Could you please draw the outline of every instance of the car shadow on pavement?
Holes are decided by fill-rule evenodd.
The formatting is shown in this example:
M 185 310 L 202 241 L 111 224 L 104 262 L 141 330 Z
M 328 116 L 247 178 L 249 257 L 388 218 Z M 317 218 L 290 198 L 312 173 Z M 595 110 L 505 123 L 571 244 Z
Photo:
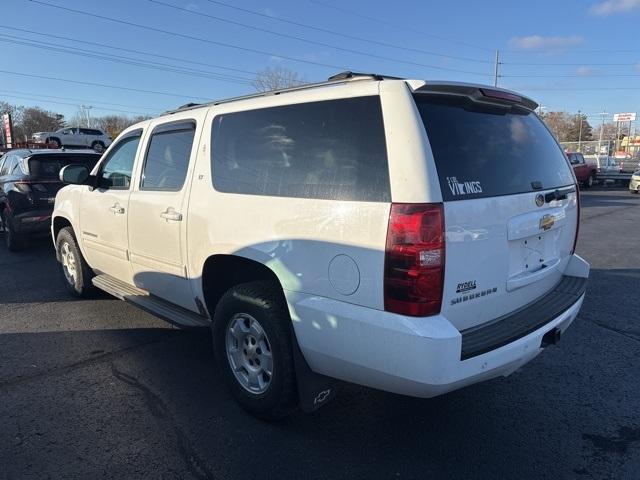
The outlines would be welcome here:
M 198 478 L 250 478 L 259 464 L 262 478 L 539 478 L 553 471 L 549 478 L 574 478 L 585 473 L 594 478 L 610 478 L 626 456 L 604 452 L 592 438 L 609 438 L 614 432 L 638 427 L 638 384 L 627 380 L 637 374 L 638 343 L 635 337 L 637 298 L 613 302 L 619 288 L 640 292 L 640 269 L 594 270 L 581 314 L 557 347 L 551 347 L 520 372 L 431 399 L 415 399 L 345 384 L 336 399 L 312 415 L 297 413 L 281 423 L 266 423 L 249 416 L 232 400 L 214 363 L 209 331 L 144 328 L 144 322 L 129 328 L 10 334 L 0 335 L 3 366 L 15 373 L 1 382 L 0 431 L 31 435 L 30 442 L 17 447 L 9 441 L 3 451 L 14 468 L 28 461 L 41 477 L 54 470 L 54 465 L 65 465 L 71 473 L 91 476 L 103 471 L 95 465 L 108 465 L 109 478 L 132 475 L 141 469 L 158 477 L 183 469 L 186 476 Z
M 617 195 L 606 195 L 590 196 L 586 198 L 582 195 L 581 199 L 581 208 L 600 207 L 626 207 L 636 205 L 640 205 L 640 195 L 630 194 L 626 197 Z
M 74 300 L 74 298 L 65 288 L 50 239 L 46 238 L 31 239 L 24 249 L 16 252 L 11 252 L 6 249 L 1 233 L 0 236 L 0 308 L 5 304 L 59 302 Z M 91 299 L 96 300 L 114 298 L 97 289 Z M 0 309 L 0 317 L 3 317 Z

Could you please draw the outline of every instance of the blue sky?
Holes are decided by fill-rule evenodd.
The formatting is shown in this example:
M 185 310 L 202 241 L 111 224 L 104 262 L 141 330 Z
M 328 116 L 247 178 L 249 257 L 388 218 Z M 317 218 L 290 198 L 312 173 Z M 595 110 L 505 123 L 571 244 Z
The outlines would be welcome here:
M 80 104 L 91 105 L 93 116 L 113 113 L 154 114 L 185 103 L 238 95 L 253 91 L 249 82 L 255 72 L 270 66 L 283 66 L 299 72 L 309 81 L 321 80 L 341 70 L 366 71 L 415 78 L 493 83 L 495 49 L 501 52 L 499 85 L 523 92 L 551 110 L 582 111 L 587 113 L 640 111 L 640 0 L 437 1 L 401 0 L 390 2 L 323 0 L 102 0 L 4 0 L 0 9 L 0 100 L 26 105 L 39 105 L 72 117 Z M 77 84 L 19 75 L 15 73 L 67 79 L 124 88 Z M 120 23 L 49 6 L 44 3 L 118 19 Z M 124 49 L 164 56 L 155 57 Z M 118 56 L 119 63 L 104 59 Z M 146 29 L 121 22 L 145 25 Z M 150 93 L 123 89 L 155 91 Z M 37 33 L 72 39 L 54 38 Z M 152 61 L 157 68 L 147 68 Z

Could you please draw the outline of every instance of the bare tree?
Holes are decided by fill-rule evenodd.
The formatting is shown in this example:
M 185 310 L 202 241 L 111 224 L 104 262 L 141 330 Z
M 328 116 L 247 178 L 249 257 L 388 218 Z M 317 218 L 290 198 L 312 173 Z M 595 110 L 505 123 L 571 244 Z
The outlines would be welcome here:
M 34 132 L 43 131 L 54 131 L 65 126 L 64 115 L 57 113 L 45 110 L 39 107 L 17 107 L 18 114 L 14 118 L 14 134 L 17 139 L 30 139 Z
M 93 124 L 107 133 L 113 138 L 116 138 L 123 130 L 131 125 L 150 118 L 147 116 L 140 116 L 130 117 L 122 115 L 107 115 L 105 116 L 93 118 Z
M 548 127 L 560 142 L 577 141 L 579 137 L 583 140 L 589 140 L 592 136 L 592 128 L 585 115 L 582 115 L 582 128 L 580 132 L 580 116 L 565 112 L 551 111 L 540 115 Z
M 298 73 L 283 67 L 269 67 L 257 73 L 256 77 L 252 83 L 253 87 L 259 92 L 263 92 L 297 86 L 306 83 L 306 80 Z

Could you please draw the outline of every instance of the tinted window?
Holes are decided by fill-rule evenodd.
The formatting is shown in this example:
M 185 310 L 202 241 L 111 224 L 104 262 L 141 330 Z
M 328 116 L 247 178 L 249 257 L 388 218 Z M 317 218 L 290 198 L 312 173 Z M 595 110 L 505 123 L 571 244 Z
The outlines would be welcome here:
M 58 179 L 60 170 L 65 166 L 71 164 L 80 164 L 84 165 L 91 171 L 100 158 L 100 155 L 84 154 L 62 155 L 54 154 L 56 155 L 35 155 L 28 160 L 29 175 L 33 177 L 48 179 Z
M 17 163 L 18 158 L 14 155 L 8 155 L 5 159 L 5 160 L 0 171 L 0 175 L 9 175 Z
M 249 194 L 326 199 L 367 201 L 390 201 L 390 192 L 384 128 L 379 97 L 361 97 L 268 108 L 220 115 L 214 119 L 212 139 L 213 171 L 213 185 L 219 191 Z
M 532 182 L 540 182 L 545 189 L 569 185 L 574 182 L 571 170 L 562 151 L 543 123 L 532 111 L 516 106 L 508 108 L 481 106 L 465 98 L 448 96 L 418 95 L 415 100 L 425 126 L 436 164 L 444 200 L 458 200 L 520 193 L 533 191 Z
M 584 160 L 582 155 L 577 153 L 568 153 L 567 155 L 572 165 L 573 164 L 580 164 L 584 163 Z
M 100 188 L 129 189 L 134 161 L 140 138 L 140 134 L 137 135 L 124 138 L 110 151 L 108 158 L 106 158 L 101 168 L 99 184 Z
M 156 127 L 152 133 L 147 152 L 141 185 L 141 190 L 179 191 L 182 187 L 185 180 L 192 148 L 195 130 L 195 122 L 180 122 Z
M 1 158 L 0 159 L 0 175 L 6 175 L 9 170 L 9 165 L 11 161 L 12 156 L 7 154 L 6 154 Z

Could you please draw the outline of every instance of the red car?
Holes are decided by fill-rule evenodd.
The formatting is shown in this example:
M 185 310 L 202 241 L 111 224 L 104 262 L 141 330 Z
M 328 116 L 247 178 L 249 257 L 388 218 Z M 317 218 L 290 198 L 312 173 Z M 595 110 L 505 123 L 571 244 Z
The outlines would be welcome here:
M 582 153 L 572 152 L 574 153 L 566 153 L 567 156 L 572 166 L 578 182 L 582 185 L 587 188 L 591 187 L 596 182 L 596 166 L 592 164 L 586 163 Z

